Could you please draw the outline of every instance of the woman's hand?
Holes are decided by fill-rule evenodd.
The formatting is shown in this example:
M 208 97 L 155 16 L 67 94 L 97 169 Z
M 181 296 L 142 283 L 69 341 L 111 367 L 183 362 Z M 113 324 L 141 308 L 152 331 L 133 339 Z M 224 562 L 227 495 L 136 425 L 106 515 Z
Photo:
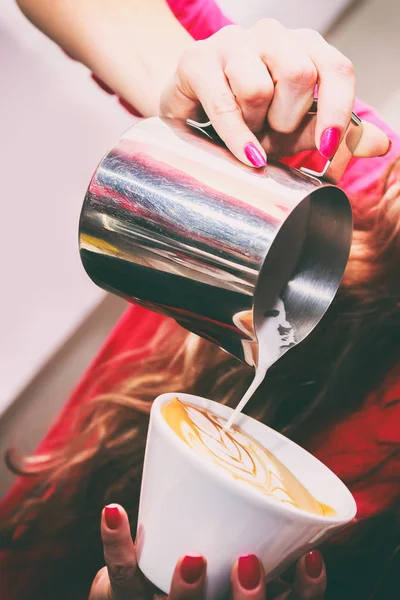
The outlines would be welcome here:
M 266 165 L 266 152 L 282 155 L 294 154 L 303 150 L 318 148 L 321 154 L 332 159 L 350 122 L 355 99 L 355 78 L 352 62 L 335 48 L 327 43 L 318 32 L 306 29 L 290 30 L 274 19 L 264 19 L 246 31 L 236 26 L 227 26 L 206 40 L 193 43 L 182 55 L 172 80 L 161 95 L 160 111 L 163 116 L 204 120 L 204 110 L 219 136 L 238 159 L 249 165 L 261 167 Z M 377 156 L 387 153 L 390 143 L 385 133 L 366 123 L 364 133 L 355 152 L 356 156 Z M 318 86 L 318 113 L 315 121 L 308 123 L 304 120 L 313 102 L 316 86 Z
M 128 517 L 123 508 L 118 505 L 110 505 L 103 510 L 101 528 L 106 566 L 97 573 L 90 592 L 89 600 L 149 600 L 153 597 L 164 598 L 141 575 L 137 567 L 135 546 L 131 537 Z M 325 568 L 320 553 L 316 551 L 305 556 L 297 563 L 293 586 L 281 580 L 274 582 L 266 590 L 262 565 L 256 556 L 252 555 L 241 557 L 232 568 L 231 579 L 231 600 L 323 600 L 326 583 Z M 207 566 L 204 558 L 199 555 L 189 555 L 181 558 L 177 563 L 168 600 L 202 600 L 204 596 L 204 586 Z

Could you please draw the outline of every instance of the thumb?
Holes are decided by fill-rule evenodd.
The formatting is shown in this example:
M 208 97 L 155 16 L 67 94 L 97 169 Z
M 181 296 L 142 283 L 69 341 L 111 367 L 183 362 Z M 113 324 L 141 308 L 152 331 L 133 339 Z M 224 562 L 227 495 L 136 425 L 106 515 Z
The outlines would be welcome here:
M 365 158 L 384 156 L 391 148 L 391 143 L 386 133 L 373 124 L 365 121 L 363 123 L 363 133 L 359 142 L 354 151 L 354 156 Z
M 104 556 L 109 576 L 111 596 L 114 600 L 131 600 L 134 591 L 137 590 L 137 564 L 135 547 L 131 536 L 129 522 L 127 514 L 123 508 L 116 504 L 110 504 L 104 508 L 101 521 L 101 534 L 103 542 Z
M 266 130 L 261 140 L 262 145 L 266 152 L 272 157 L 290 156 L 308 150 L 315 150 L 315 120 L 309 118 L 304 120 L 303 124 L 294 132 L 290 134 L 284 134 L 270 130 Z M 386 133 L 373 124 L 363 120 L 363 127 L 362 134 L 357 146 L 351 149 L 354 157 L 361 158 L 370 158 L 384 156 L 390 149 L 391 143 Z

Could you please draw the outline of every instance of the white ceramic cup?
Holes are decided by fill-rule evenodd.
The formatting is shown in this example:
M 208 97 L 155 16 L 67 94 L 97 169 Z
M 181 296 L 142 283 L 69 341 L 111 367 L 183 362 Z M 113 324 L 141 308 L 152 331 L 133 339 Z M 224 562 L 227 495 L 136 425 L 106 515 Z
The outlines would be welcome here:
M 138 565 L 144 575 L 163 592 L 168 593 L 176 561 L 187 553 L 201 553 L 207 560 L 207 600 L 218 600 L 228 591 L 232 564 L 242 555 L 256 554 L 262 562 L 268 579 L 272 579 L 302 554 L 314 548 L 339 528 L 353 519 L 356 513 L 355 499 L 341 480 L 311 454 L 280 434 L 242 413 L 235 424 L 258 441 L 271 452 L 289 469 L 317 500 L 333 508 L 336 516 L 321 516 L 300 510 L 265 496 L 250 486 L 237 481 L 222 469 L 194 451 L 171 429 L 162 416 L 161 407 L 176 397 L 183 402 L 208 410 L 218 416 L 228 419 L 233 409 L 206 399 L 182 393 L 167 393 L 158 397 L 152 406 L 145 458 L 138 521 L 137 543 Z

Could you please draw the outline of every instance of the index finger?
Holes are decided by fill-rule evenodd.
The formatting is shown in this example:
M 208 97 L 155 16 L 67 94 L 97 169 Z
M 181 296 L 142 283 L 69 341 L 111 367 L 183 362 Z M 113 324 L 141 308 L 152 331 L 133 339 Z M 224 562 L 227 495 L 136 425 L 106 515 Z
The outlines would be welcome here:
M 292 594 L 289 595 L 290 600 L 323 600 L 326 589 L 326 572 L 324 562 L 321 554 L 317 549 L 302 557 L 297 563 L 295 579 Z
M 180 558 L 176 566 L 172 579 L 170 593 L 167 600 L 202 600 L 204 597 L 204 592 L 206 572 L 206 562 L 203 556 L 196 554 L 190 554 Z
M 137 589 L 137 568 L 136 553 L 133 541 L 131 535 L 128 517 L 124 509 L 120 506 L 116 504 L 110 504 L 104 508 L 101 521 L 101 534 L 103 542 L 104 556 L 110 581 L 112 596 L 113 600 L 131 600 L 133 592 Z
M 232 600 L 265 600 L 266 595 L 265 584 L 265 575 L 263 567 L 257 556 L 250 554 L 239 558 L 232 568 L 231 577 Z
M 262 167 L 266 165 L 266 154 L 257 138 L 247 125 L 223 69 L 222 63 L 212 51 L 200 55 L 201 60 L 196 56 L 187 58 L 180 66 L 178 70 L 179 84 L 182 92 L 179 102 L 180 106 L 176 103 L 172 110 L 174 117 L 186 119 L 192 116 L 194 98 L 198 99 L 217 133 L 221 139 L 238 159 L 249 166 Z M 183 101 L 186 95 L 187 102 Z

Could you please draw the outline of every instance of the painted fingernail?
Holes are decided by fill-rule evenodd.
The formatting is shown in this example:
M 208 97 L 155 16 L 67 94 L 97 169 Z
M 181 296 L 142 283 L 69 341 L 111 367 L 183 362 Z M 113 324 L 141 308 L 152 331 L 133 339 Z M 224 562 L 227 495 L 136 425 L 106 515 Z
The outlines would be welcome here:
M 249 143 L 244 147 L 244 151 L 247 158 L 254 167 L 258 168 L 265 167 L 267 163 L 265 158 L 261 152 L 253 143 Z
M 122 517 L 118 506 L 112 505 L 107 505 L 104 510 L 104 516 L 106 524 L 108 528 L 114 530 L 118 529 L 122 521 Z
M 194 554 L 184 556 L 181 562 L 180 571 L 182 578 L 185 582 L 189 584 L 193 584 L 197 582 L 202 576 L 204 572 L 205 566 L 205 560 L 203 556 Z
M 333 157 L 337 150 L 339 146 L 340 140 L 340 130 L 334 127 L 330 127 L 325 130 L 321 136 L 319 152 L 326 158 L 329 160 Z
M 322 557 L 321 553 L 317 550 L 309 552 L 306 556 L 305 561 L 305 566 L 307 575 L 312 578 L 315 579 L 319 578 L 322 573 L 323 565 Z
M 261 570 L 261 566 L 259 560 L 256 555 L 248 555 L 240 557 L 238 563 L 238 576 L 241 587 L 247 590 L 252 590 L 258 587 L 260 583 L 262 574 Z
M 102 90 L 111 95 L 114 95 L 115 93 L 105 82 L 94 74 L 92 72 L 91 77 L 97 84 Z
M 381 155 L 380 156 L 380 157 L 384 157 L 388 155 L 391 152 L 392 148 L 392 140 L 389 140 L 389 144 L 387 150 Z

